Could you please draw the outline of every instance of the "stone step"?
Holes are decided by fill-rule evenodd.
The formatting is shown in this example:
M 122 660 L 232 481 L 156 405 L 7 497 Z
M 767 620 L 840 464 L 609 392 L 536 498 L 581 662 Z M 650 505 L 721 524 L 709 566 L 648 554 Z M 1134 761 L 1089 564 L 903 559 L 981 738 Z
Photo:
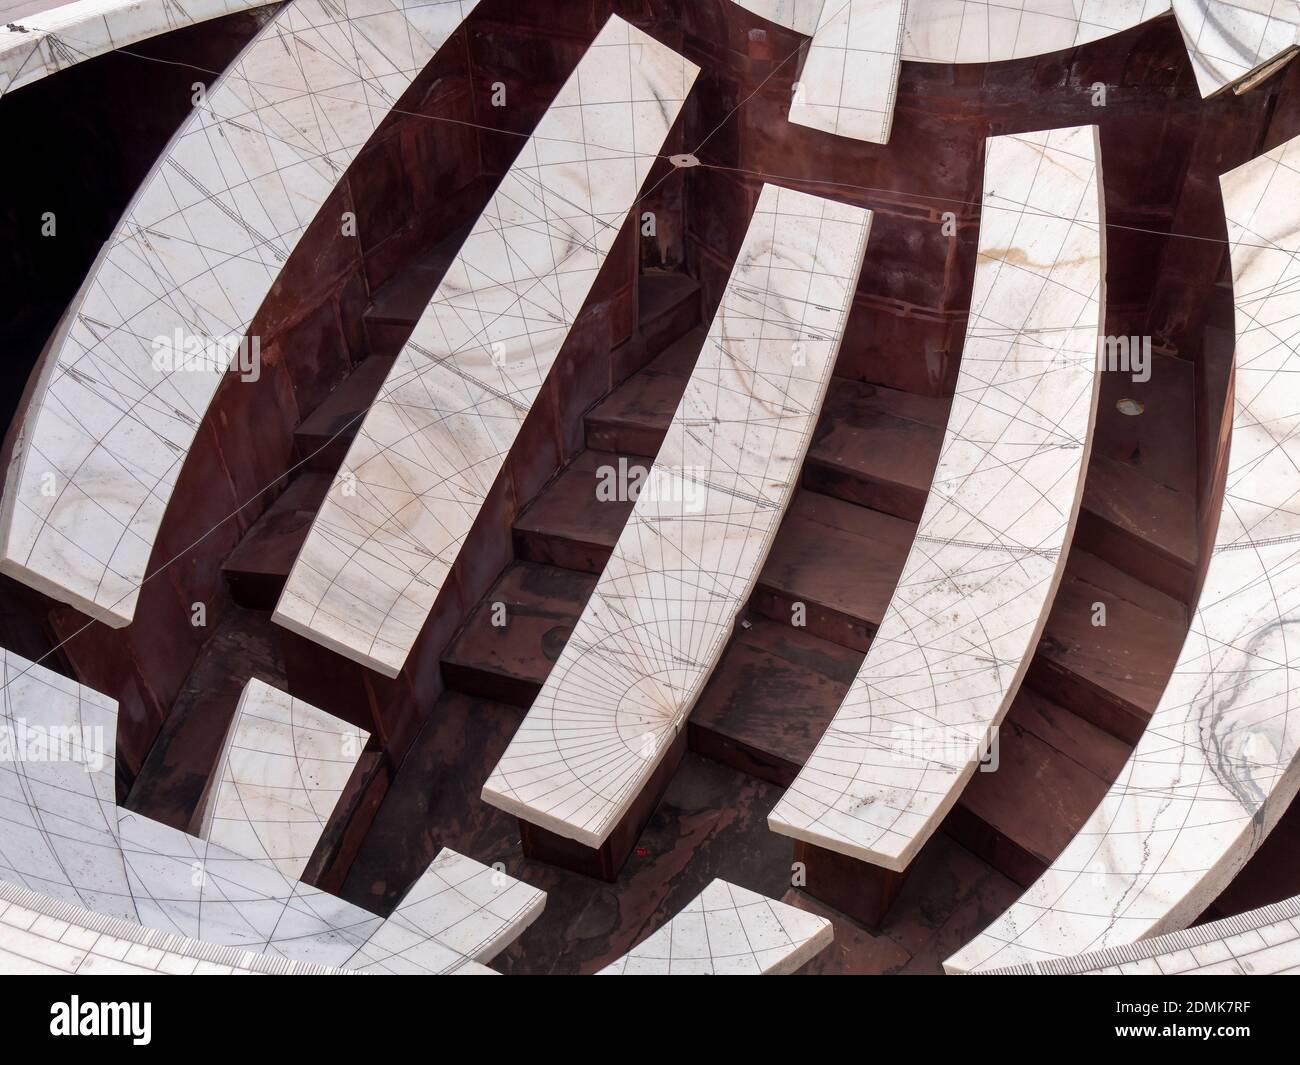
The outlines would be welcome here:
M 740 771 L 786 788 L 811 754 L 842 701 L 862 662 L 862 654 L 750 611 L 745 614 L 689 718 L 689 740 L 691 749 Z
M 563 648 L 597 581 L 589 574 L 525 561 L 512 563 L 471 614 L 459 635 L 455 638 L 442 658 L 443 679 L 450 689 L 527 708 L 532 703 Z
M 641 481 L 632 471 L 648 471 L 654 460 L 642 455 L 631 455 L 588 449 L 578 454 L 559 476 L 552 480 L 513 524 L 514 549 L 517 559 L 548 564 L 598 575 L 603 569 L 635 503 L 623 491 L 615 491 L 612 498 L 601 498 L 607 484 L 612 483 L 616 488 Z
M 696 326 L 670 344 L 646 367 L 631 377 L 589 411 L 585 418 L 586 440 L 588 448 L 652 456 L 656 454 L 678 405 L 707 334 L 705 327 Z
M 865 652 L 884 614 L 909 551 L 915 531 L 913 523 L 820 493 L 798 488 L 781 525 L 763 569 L 751 604 L 758 612 L 782 624 L 790 624 L 795 616 L 795 605 L 803 603 L 807 632 L 842 646 Z
M 393 357 L 371 356 L 358 364 L 353 370 L 295 430 L 294 445 L 297 460 L 314 469 L 335 472 L 342 463 L 367 411 L 378 395 L 394 362 Z
M 914 522 L 920 521 L 945 431 L 949 402 L 847 379 L 833 377 L 802 474 L 805 487 Z
M 1092 554 L 1076 549 L 1071 552 L 1063 578 L 1025 681 L 1030 687 L 1131 745 L 1137 742 L 1164 689 L 1186 635 L 1189 619 L 1186 605 L 1127 574 Z M 1105 605 L 1105 625 L 1094 625 L 1095 604 Z
M 1131 753 L 1130 746 L 1038 693 L 1022 688 L 999 729 L 991 771 L 977 770 L 968 782 L 957 804 L 944 821 L 944 829 L 1000 872 L 1026 888 L 1048 868 L 1090 816 Z
M 222 564 L 221 570 L 232 597 L 242 608 L 265 611 L 273 610 L 317 511 L 332 481 L 330 473 L 304 468 L 283 493 L 253 525 Z

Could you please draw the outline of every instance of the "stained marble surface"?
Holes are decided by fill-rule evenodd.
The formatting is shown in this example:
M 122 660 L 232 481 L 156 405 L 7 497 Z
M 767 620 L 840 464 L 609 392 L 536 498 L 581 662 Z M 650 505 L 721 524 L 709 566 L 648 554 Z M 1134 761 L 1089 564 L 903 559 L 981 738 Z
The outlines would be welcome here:
M 258 371 L 253 345 L 234 350 L 288 257 L 345 169 L 409 84 L 476 2 L 449 0 L 404 10 L 391 0 L 293 0 L 275 14 L 191 114 L 141 187 L 66 314 L 43 361 L 30 406 L 22 415 L 0 513 L 0 570 L 117 628 L 130 623 L 149 557 L 180 468 L 226 367 L 241 364 L 249 388 Z
M 598 975 L 784 975 L 792 973 L 832 942 L 834 930 L 829 920 L 718 879 L 714 880 L 687 906 L 660 929 L 615 962 L 602 969 Z
M 1075 957 L 1057 959 L 992 971 L 989 975 L 1300 975 L 1300 897 L 1295 897 L 1232 917 L 1130 944 Z
M 1171 0 L 1172 9 L 1185 43 L 1202 96 L 1208 96 L 1240 83 L 1262 66 L 1273 70 L 1275 62 L 1285 61 L 1296 50 L 1300 25 L 1300 0 Z
M 256 679 L 250 679 L 243 690 L 223 748 L 214 789 L 203 818 L 202 837 L 242 855 L 272 863 L 285 875 L 296 879 L 303 872 L 369 737 L 368 732 Z
M 182 27 L 262 6 L 267 0 L 188 0 L 183 6 L 161 0 L 79 0 L 73 3 L 47 5 L 47 9 L 27 14 L 4 12 L 4 20 L 0 27 L 0 96 L 82 61 Z
M 679 733 L 757 579 L 799 473 L 834 364 L 863 257 L 871 213 L 810 195 L 765 185 L 699 358 L 641 493 L 585 610 L 536 700 L 483 790 L 484 801 L 592 848 L 601 845 L 637 796 Z
M 299 962 L 379 972 L 488 972 L 482 964 L 510 944 L 542 911 L 545 893 L 451 851 L 441 851 L 387 920 L 295 879 L 270 861 L 244 855 L 114 805 L 116 703 L 10 652 L 3 652 L 4 710 L 0 723 L 0 879 L 64 905 L 216 947 L 235 948 Z M 114 925 L 118 939 L 138 940 Z
M 475 225 L 399 356 L 364 421 L 290 574 L 274 615 L 276 622 L 390 677 L 398 674 L 469 531 L 698 73 L 698 67 L 614 15 L 605 25 L 547 111 Z
M 1236 306 L 1235 394 L 1226 484 L 1215 543 L 1194 619 L 1169 683 L 1135 751 L 1094 813 L 1046 873 L 980 936 L 944 963 L 950 971 L 981 970 L 1065 957 L 1130 943 L 1184 927 L 1202 913 L 1256 850 L 1300 788 L 1300 707 L 1293 677 L 1300 660 L 1293 632 L 1300 619 L 1300 310 L 1300 141 L 1299 137 L 1222 176 Z
M 988 142 L 977 259 L 965 345 L 944 440 L 920 524 L 896 589 L 861 667 L 828 730 L 769 818 L 772 830 L 894 870 L 904 870 L 955 802 L 1013 699 L 1052 604 L 1083 493 L 1099 383 L 1097 352 L 1103 317 L 1104 246 L 1097 128 L 1086 126 L 990 138 Z

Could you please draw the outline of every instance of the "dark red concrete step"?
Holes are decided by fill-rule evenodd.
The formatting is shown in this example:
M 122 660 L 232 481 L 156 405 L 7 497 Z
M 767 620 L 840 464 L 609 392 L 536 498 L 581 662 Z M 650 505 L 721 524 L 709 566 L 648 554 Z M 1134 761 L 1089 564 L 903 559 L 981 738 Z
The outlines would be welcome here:
M 367 411 L 378 395 L 394 362 L 393 357 L 371 356 L 360 363 L 298 427 L 294 435 L 295 452 L 297 459 L 312 468 L 334 472 L 341 465 Z
M 672 271 L 649 271 L 640 275 L 638 282 L 638 329 L 647 352 L 659 352 L 665 350 L 701 323 L 701 287 L 698 281 L 686 274 Z
M 434 247 L 415 258 L 375 291 L 363 317 L 367 348 L 371 356 L 395 358 L 406 342 L 472 227 L 471 222 L 454 232 Z
M 751 604 L 761 614 L 786 625 L 792 621 L 795 603 L 805 604 L 807 632 L 842 646 L 865 652 L 884 614 L 909 551 L 915 531 L 913 523 L 820 493 L 798 489 L 784 518 L 760 576 Z
M 1130 373 L 1108 371 L 1103 373 L 1090 463 L 1076 543 L 1117 568 L 1187 603 L 1194 593 L 1198 551 L 1197 519 L 1196 412 L 1194 366 L 1190 361 L 1153 352 L 1149 381 L 1134 382 Z M 1128 416 L 1120 410 L 1121 400 L 1130 411 L 1135 400 L 1143 412 Z
M 707 329 L 701 326 L 692 329 L 669 345 L 647 366 L 624 382 L 585 416 L 587 447 L 594 449 L 652 456 L 656 454 L 678 405 L 707 335 Z
M 1075 549 L 1069 556 L 1066 572 L 1025 680 L 1032 688 L 1131 745 L 1137 742 L 1165 687 L 1185 637 L 1189 621 L 1187 606 L 1087 552 Z M 1094 603 L 1106 604 L 1106 626 L 1093 626 Z
M 691 749 L 737 770 L 786 788 L 808 759 L 842 701 L 862 662 L 862 654 L 749 611 L 733 636 L 691 714 L 688 729 Z
M 921 518 L 945 431 L 950 400 L 917 395 L 853 380 L 833 377 L 802 474 L 805 487 L 914 522 Z
M 289 688 L 278 652 L 278 632 L 269 614 L 247 611 L 233 605 L 223 610 L 210 638 L 204 644 L 138 774 L 124 804 L 130 809 L 185 831 L 197 832 L 202 802 L 209 788 L 223 744 L 241 694 L 248 680 L 255 677 L 284 691 Z
M 442 658 L 442 674 L 448 687 L 460 692 L 526 707 L 533 701 L 563 648 L 596 583 L 595 576 L 532 562 L 515 562 L 509 566 L 492 589 L 477 606 Z M 504 626 L 493 625 L 495 603 L 504 603 Z
M 1125 763 L 1131 747 L 1059 705 L 1029 690 L 1021 690 L 998 731 L 996 768 L 991 772 L 976 771 L 943 824 L 946 831 L 999 871 L 1026 888 L 1048 868 L 1090 816 Z
M 624 455 L 588 449 L 580 453 L 538 496 L 514 523 L 514 550 L 517 558 L 600 575 L 634 505 L 634 501 L 626 499 L 598 497 L 597 491 L 612 473 L 616 484 L 640 483 L 640 478 L 630 482 L 631 471 L 638 468 L 648 471 L 654 460 L 642 455 Z
M 317 511 L 332 481 L 331 474 L 306 468 L 292 481 L 287 489 L 253 525 L 223 563 L 221 569 L 232 597 L 241 607 L 254 610 L 273 610 Z

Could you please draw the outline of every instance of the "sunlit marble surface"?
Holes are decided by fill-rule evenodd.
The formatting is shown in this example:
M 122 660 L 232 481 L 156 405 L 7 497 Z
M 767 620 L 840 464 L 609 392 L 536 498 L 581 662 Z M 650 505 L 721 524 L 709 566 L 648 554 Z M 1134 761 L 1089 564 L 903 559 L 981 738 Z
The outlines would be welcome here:
M 475 0 L 458 0 L 422 6 L 417 20 L 388 0 L 293 0 L 276 13 L 191 114 L 141 187 L 65 315 L 40 368 L 35 390 L 22 418 L 6 480 L 0 527 L 0 570 L 117 628 L 130 623 L 155 539 L 181 466 L 237 344 L 299 239 L 360 148 Z M 249 345 L 245 376 L 251 388 L 258 369 Z
M 951 971 L 981 970 L 1074 955 L 1133 942 L 1184 927 L 1204 911 L 1258 847 L 1300 788 L 1300 700 L 1294 679 L 1300 656 L 1294 629 L 1300 622 L 1300 263 L 1300 144 L 1300 137 L 1222 176 L 1236 306 L 1235 396 L 1227 475 L 1215 545 L 1191 628 L 1166 690 L 1134 752 L 1098 808 L 1048 871 L 981 935 L 945 963 Z
M 953 806 L 1015 694 L 1052 604 L 1083 493 L 1099 380 L 1097 353 L 1103 313 L 1104 246 L 1097 128 L 1088 126 L 995 137 L 988 140 L 978 251 L 964 351 L 946 432 L 921 522 L 895 591 L 861 668 L 825 735 L 768 819 L 774 831 L 895 870 L 903 870 Z
M 202 837 L 247 857 L 268 861 L 292 879 L 301 876 L 369 737 L 370 733 L 255 679 L 248 680 L 227 735 L 213 793 L 206 807 Z
M 1295 897 L 1232 917 L 1130 944 L 1083 955 L 1037 962 L 993 971 L 988 975 L 1300 975 L 1300 897 Z
M 794 972 L 833 941 L 831 921 L 715 878 L 704 891 L 669 922 L 614 963 L 599 971 L 598 975 L 786 975 Z
M 108 917 L 0 880 L 0 973 L 7 975 L 222 975 L 245 974 L 293 975 L 346 975 L 348 971 L 202 942 L 160 932 L 129 921 Z
M 590 600 L 545 684 L 483 790 L 484 800 L 562 836 L 599 848 L 616 826 L 682 729 L 757 578 L 796 482 L 832 371 L 863 258 L 871 212 L 799 192 L 765 185 L 699 358 L 644 486 Z
M 483 964 L 511 942 L 542 910 L 544 894 L 496 870 L 444 849 L 387 920 L 286 875 L 271 862 L 240 854 L 114 805 L 116 706 L 113 701 L 9 652 L 4 652 L 3 716 L 0 720 L 0 879 L 59 903 L 215 947 L 233 948 L 311 964 L 379 972 L 485 973 Z M 116 937 L 137 940 L 118 929 Z
M 273 617 L 279 624 L 391 677 L 398 674 L 469 531 L 698 74 L 698 67 L 614 15 L 605 25 L 541 120 L 466 240 L 367 414 L 289 576 Z

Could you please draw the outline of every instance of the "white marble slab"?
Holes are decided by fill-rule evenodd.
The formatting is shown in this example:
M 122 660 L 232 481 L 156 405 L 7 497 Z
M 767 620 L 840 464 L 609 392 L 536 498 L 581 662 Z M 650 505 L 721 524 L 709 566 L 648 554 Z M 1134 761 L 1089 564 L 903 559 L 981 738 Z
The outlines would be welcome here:
M 162 0 L 81 0 L 10 20 L 0 27 L 0 95 L 90 58 L 186 26 L 262 6 L 267 0 L 188 0 L 183 6 Z
M 247 681 L 226 738 L 216 776 L 216 785 L 206 805 L 201 837 L 245 856 L 269 862 L 292 879 L 301 876 L 368 740 L 370 733 L 255 679 Z
M 1013 699 L 1052 604 L 1082 497 L 1098 393 L 1098 337 L 1103 325 L 1104 244 L 1097 130 L 1091 125 L 988 139 L 979 242 L 965 345 L 944 440 L 918 530 L 893 596 L 861 667 L 824 737 L 769 817 L 771 830 L 893 870 L 904 870 L 958 798 Z
M 483 966 L 517 938 L 543 912 L 547 894 L 505 874 L 444 848 L 383 926 L 350 961 L 347 967 L 364 972 L 389 973 L 489 973 Z
M 9 975 L 347 975 L 347 971 L 202 942 L 164 933 L 129 921 L 115 919 L 0 880 L 0 974 Z
M 598 975 L 786 975 L 794 972 L 833 941 L 833 927 L 831 921 L 716 878 L 688 905 L 669 922 L 614 963 L 599 971 Z
M 811 36 L 817 30 L 823 7 L 823 0 L 733 0 L 737 5 L 748 10 L 773 23 L 784 26 L 806 35 Z M 841 4 L 845 0 L 838 0 Z
M 384 972 L 485 972 L 482 964 L 510 943 L 542 910 L 545 894 L 465 857 L 444 850 L 387 920 L 301 882 L 271 861 L 247 856 L 116 806 L 114 799 L 116 704 L 111 700 L 9 652 L 4 652 L 3 716 L 0 720 L 0 879 L 60 903 L 218 948 L 235 948 L 307 963 Z
M 1169 12 L 1171 0 L 1020 0 L 1014 3 L 989 3 L 984 0 L 908 0 L 902 55 L 905 60 L 938 63 L 985 63 L 1025 58 L 1082 45 L 1117 33 Z
M 1137 747 L 1097 809 L 1047 872 L 981 935 L 945 963 L 950 971 L 980 970 L 1075 955 L 1133 942 L 1184 927 L 1204 911 L 1261 843 L 1300 788 L 1300 698 L 1293 678 L 1300 661 L 1295 629 L 1300 622 L 1300 230 L 1300 142 L 1299 137 L 1222 177 L 1236 304 L 1235 397 L 1226 486 L 1216 539 L 1195 615 L 1172 677 Z
M 119 812 L 118 838 L 127 871 L 138 922 L 146 926 L 196 940 L 330 966 L 344 966 L 384 923 L 380 917 L 281 873 L 272 865 L 251 859 L 124 809 Z
M 9 651 L 0 651 L 4 683 L 0 704 L 0 877 L 56 899 L 112 916 L 135 919 L 135 911 L 125 871 L 113 835 L 116 822 L 115 774 L 116 702 Z
M 398 674 L 469 531 L 698 74 L 698 67 L 614 15 L 605 25 L 540 122 L 473 229 L 389 373 L 379 396 L 367 414 L 289 576 L 273 617 L 278 623 L 390 677 Z
M 1300 0 L 1172 0 L 1172 8 L 1187 49 L 1202 96 L 1207 97 L 1247 80 L 1261 68 L 1275 69 L 1279 62 L 1291 58 L 1297 47 L 1297 32 L 1300 27 Z
M 822 198 L 765 185 L 699 358 L 645 484 L 590 600 L 542 690 L 484 788 L 484 801 L 592 848 L 601 846 L 635 799 L 681 730 L 753 588 L 798 476 L 837 354 L 863 257 L 871 213 Z
M 0 570 L 117 628 L 129 624 L 170 494 L 205 412 L 241 338 L 297 242 L 357 152 L 442 42 L 425 24 L 450 33 L 475 0 L 454 0 L 421 8 L 418 20 L 387 0 L 294 0 L 278 11 L 187 119 L 145 182 L 97 260 L 50 345 L 15 442 L 0 517 Z M 175 353 L 176 340 L 195 345 L 193 353 Z
M 1130 944 L 1087 954 L 994 970 L 988 975 L 1300 975 L 1300 896 L 1235 916 Z
M 795 89 L 788 116 L 790 122 L 845 137 L 880 144 L 888 143 L 898 86 L 901 44 L 908 0 L 826 0 Z

